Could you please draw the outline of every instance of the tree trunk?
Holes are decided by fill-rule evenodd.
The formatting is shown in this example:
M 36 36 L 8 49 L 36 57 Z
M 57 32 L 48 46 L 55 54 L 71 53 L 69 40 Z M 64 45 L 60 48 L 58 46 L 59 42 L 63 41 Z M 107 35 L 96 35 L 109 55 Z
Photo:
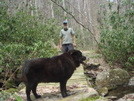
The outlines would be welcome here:
M 54 18 L 54 13 L 53 6 L 53 2 L 51 2 L 51 8 L 52 18 Z

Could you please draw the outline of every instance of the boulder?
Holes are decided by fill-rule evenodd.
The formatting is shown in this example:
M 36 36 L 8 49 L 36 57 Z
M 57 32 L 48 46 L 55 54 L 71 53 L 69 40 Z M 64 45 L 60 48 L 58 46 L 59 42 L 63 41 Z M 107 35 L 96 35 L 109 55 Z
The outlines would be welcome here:
M 83 64 L 84 74 L 85 74 L 88 85 L 89 86 L 94 88 L 95 86 L 95 80 L 98 73 L 102 71 L 103 70 L 99 69 L 100 64 L 96 63 L 92 64 L 88 63 L 84 63 L 86 64 Z
M 134 77 L 131 77 L 129 80 L 128 86 L 129 85 L 130 86 L 134 86 Z
M 98 91 L 99 95 L 103 96 L 103 97 L 108 94 L 108 88 L 106 87 L 102 87 L 104 88 L 100 88 Z
M 101 72 L 97 75 L 95 83 L 98 89 L 102 88 L 103 87 L 107 87 L 109 89 L 114 89 L 112 88 L 116 87 L 120 85 L 123 85 L 128 82 L 128 81 L 130 77 L 128 72 L 122 69 L 108 69 L 110 70 L 103 71 Z
M 118 101 L 134 101 L 134 93 L 130 93 L 132 94 L 128 94 L 124 96 L 124 97 L 117 100 Z

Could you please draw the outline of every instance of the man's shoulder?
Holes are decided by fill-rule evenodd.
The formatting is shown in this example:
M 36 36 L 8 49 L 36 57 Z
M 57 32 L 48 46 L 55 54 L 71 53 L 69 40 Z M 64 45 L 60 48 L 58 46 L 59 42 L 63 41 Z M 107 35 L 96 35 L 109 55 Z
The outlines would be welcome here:
M 69 32 L 70 31 L 74 30 L 72 28 L 68 28 Z M 65 29 L 61 29 L 61 32 L 65 31 L 63 30 Z
M 72 28 L 67 28 L 70 30 L 72 30 Z
M 61 31 L 64 31 L 64 29 L 61 29 Z

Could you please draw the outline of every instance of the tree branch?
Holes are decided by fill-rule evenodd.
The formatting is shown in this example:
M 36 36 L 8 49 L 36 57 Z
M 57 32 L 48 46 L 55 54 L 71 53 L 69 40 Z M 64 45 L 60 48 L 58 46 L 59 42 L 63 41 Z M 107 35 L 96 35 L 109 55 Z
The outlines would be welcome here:
M 63 10 L 68 14 L 80 25 L 84 28 L 88 30 L 90 32 L 98 46 L 99 46 L 99 44 L 93 33 L 89 28 L 84 26 L 80 21 L 78 21 L 72 13 L 68 11 L 61 5 L 56 2 L 56 0 L 51 0 L 52 2 L 61 8 L 63 9 L 61 10 Z M 99 50 L 102 52 L 100 48 Z M 91 23 L 90 22 L 90 24 L 91 24 Z M 93 25 L 93 27 L 94 27 L 94 26 Z
M 52 2 L 58 6 L 64 11 L 68 14 L 80 25 L 84 28 L 88 30 L 90 32 L 94 39 L 97 45 L 99 46 L 99 43 L 93 33 L 89 28 L 84 26 L 84 24 L 83 24 L 75 18 L 75 17 L 72 13 L 68 11 L 61 5 L 56 2 L 56 0 L 51 0 Z M 98 47 L 98 49 L 105 58 L 106 58 L 105 54 L 103 53 L 100 47 Z M 94 30 L 94 26 L 92 26 L 93 28 Z M 111 67 L 110 64 L 109 66 Z M 86 19 L 87 19 L 87 18 L 86 17 Z M 91 24 L 91 23 L 90 22 L 90 24 Z

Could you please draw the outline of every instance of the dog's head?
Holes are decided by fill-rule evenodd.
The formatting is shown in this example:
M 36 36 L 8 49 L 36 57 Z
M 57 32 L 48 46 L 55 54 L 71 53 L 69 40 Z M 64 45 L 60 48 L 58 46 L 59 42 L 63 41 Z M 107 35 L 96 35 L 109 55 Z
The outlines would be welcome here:
M 86 57 L 82 55 L 82 53 L 78 50 L 73 50 L 69 51 L 69 53 L 72 57 L 77 68 L 80 64 L 81 62 L 82 64 L 85 59 L 86 61 Z

